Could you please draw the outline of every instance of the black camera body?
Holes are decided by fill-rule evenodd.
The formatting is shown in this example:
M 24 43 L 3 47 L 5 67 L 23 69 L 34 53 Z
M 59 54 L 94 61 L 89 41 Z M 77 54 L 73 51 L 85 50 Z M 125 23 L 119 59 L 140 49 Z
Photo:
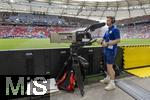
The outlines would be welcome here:
M 73 35 L 73 42 L 74 44 L 83 45 L 91 45 L 89 44 L 92 38 L 90 33 L 85 31 L 76 31 Z
M 85 29 L 86 30 L 81 31 L 77 31 L 73 34 L 72 39 L 73 39 L 72 44 L 75 44 L 83 46 L 87 45 L 91 45 L 92 43 L 90 42 L 94 42 L 90 40 L 92 40 L 91 32 L 90 34 L 91 31 L 95 31 L 95 29 L 100 28 L 106 25 L 104 24 L 106 23 L 97 23 L 99 24 L 94 24 Z

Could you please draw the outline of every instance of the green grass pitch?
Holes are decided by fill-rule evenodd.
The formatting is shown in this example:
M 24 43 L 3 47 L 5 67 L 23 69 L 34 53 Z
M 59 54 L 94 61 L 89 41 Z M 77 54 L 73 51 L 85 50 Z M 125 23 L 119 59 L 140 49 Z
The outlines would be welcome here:
M 1 51 L 6 50 L 16 50 L 20 49 L 18 50 L 23 49 L 41 49 L 56 48 L 68 48 L 70 44 L 71 43 L 50 43 L 50 40 L 48 39 L 19 39 L 15 38 L 17 39 L 0 39 L 0 49 Z M 134 45 L 139 44 L 139 45 L 141 44 L 150 45 L 150 39 L 123 39 L 120 41 L 122 42 L 118 44 L 121 45 Z M 96 43 L 95 42 L 92 46 L 96 47 L 101 46 L 99 45 Z

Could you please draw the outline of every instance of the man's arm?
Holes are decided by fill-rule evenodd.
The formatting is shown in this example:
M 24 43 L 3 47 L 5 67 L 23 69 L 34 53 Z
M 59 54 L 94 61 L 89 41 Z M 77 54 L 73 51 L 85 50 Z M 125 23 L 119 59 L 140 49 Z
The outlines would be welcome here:
M 105 43 L 108 44 L 106 45 L 110 46 L 114 45 L 120 42 L 120 39 L 115 39 L 117 40 L 113 40 Z

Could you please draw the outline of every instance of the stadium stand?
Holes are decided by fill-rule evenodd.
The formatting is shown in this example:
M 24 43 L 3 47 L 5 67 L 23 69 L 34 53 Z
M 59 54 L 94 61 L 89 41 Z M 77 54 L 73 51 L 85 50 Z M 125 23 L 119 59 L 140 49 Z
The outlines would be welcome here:
M 45 25 L 61 26 L 65 26 L 69 27 L 67 26 L 74 27 L 80 27 L 84 26 L 84 27 L 88 26 L 88 25 L 93 23 L 97 23 L 97 21 L 96 21 L 85 19 L 78 18 L 72 17 L 59 16 L 53 15 L 48 15 L 32 14 L 20 13 L 16 13 L 2 12 L 0 15 L 0 17 L 1 15 L 4 23 L 15 24 L 21 24 L 25 25 L 23 24 L 32 25 L 30 24 L 35 25 L 42 25 L 47 26 Z
M 122 35 L 122 38 L 128 39 L 129 38 L 143 38 L 147 39 L 150 38 L 150 17 L 148 14 L 147 16 L 143 16 L 132 18 L 121 20 L 117 21 L 117 25 L 120 27 Z
M 13 37 L 22 38 L 48 38 L 49 34 L 54 33 L 66 32 L 70 32 L 77 29 L 81 27 L 86 27 L 93 23 L 97 23 L 97 21 L 90 20 L 78 18 L 68 17 L 63 16 L 49 15 L 32 14 L 26 13 L 18 13 L 12 12 L 14 13 L 8 12 L 1 12 L 0 14 L 1 18 L 0 23 L 0 38 L 15 38 Z
M 23 13 L 9 13 L 3 12 L 0 14 L 1 18 L 0 23 L 1 23 L 0 28 L 0 38 L 12 38 L 16 37 L 21 38 L 48 38 L 49 34 L 54 33 L 66 32 L 70 32 L 77 29 L 86 27 L 90 25 L 90 24 L 97 23 L 96 21 L 95 21 L 84 19 L 69 17 L 62 16 L 48 15 L 27 14 Z M 147 15 L 147 16 L 138 17 L 125 19 L 123 20 L 118 20 L 116 24 L 120 27 L 121 33 L 121 37 L 126 39 L 131 38 L 146 38 L 146 39 L 150 38 L 150 23 L 149 25 L 150 16 Z M 100 33 L 96 33 L 94 37 L 99 37 Z
M 37 26 L 14 26 L 10 25 L 4 26 L 5 25 L 0 25 L 0 38 L 12 38 L 16 37 L 21 38 L 48 38 L 49 34 L 52 33 L 67 32 L 72 31 L 70 30 L 74 30 L 74 28 L 64 27 L 53 27 Z
M 125 26 L 121 28 L 122 38 L 146 38 L 146 39 L 150 38 L 150 25 L 146 23 L 142 23 L 144 24 L 135 25 Z

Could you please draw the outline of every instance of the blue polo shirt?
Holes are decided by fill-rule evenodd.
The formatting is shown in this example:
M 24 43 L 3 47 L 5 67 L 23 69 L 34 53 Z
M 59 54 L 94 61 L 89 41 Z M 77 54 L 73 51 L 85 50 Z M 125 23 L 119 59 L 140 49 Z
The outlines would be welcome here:
M 103 38 L 105 42 L 108 42 L 113 40 L 120 39 L 120 32 L 118 28 L 114 25 L 112 25 L 112 26 L 108 28 L 108 29 L 105 33 Z M 115 45 L 106 47 L 105 48 L 106 51 L 116 51 L 117 45 L 116 43 Z

